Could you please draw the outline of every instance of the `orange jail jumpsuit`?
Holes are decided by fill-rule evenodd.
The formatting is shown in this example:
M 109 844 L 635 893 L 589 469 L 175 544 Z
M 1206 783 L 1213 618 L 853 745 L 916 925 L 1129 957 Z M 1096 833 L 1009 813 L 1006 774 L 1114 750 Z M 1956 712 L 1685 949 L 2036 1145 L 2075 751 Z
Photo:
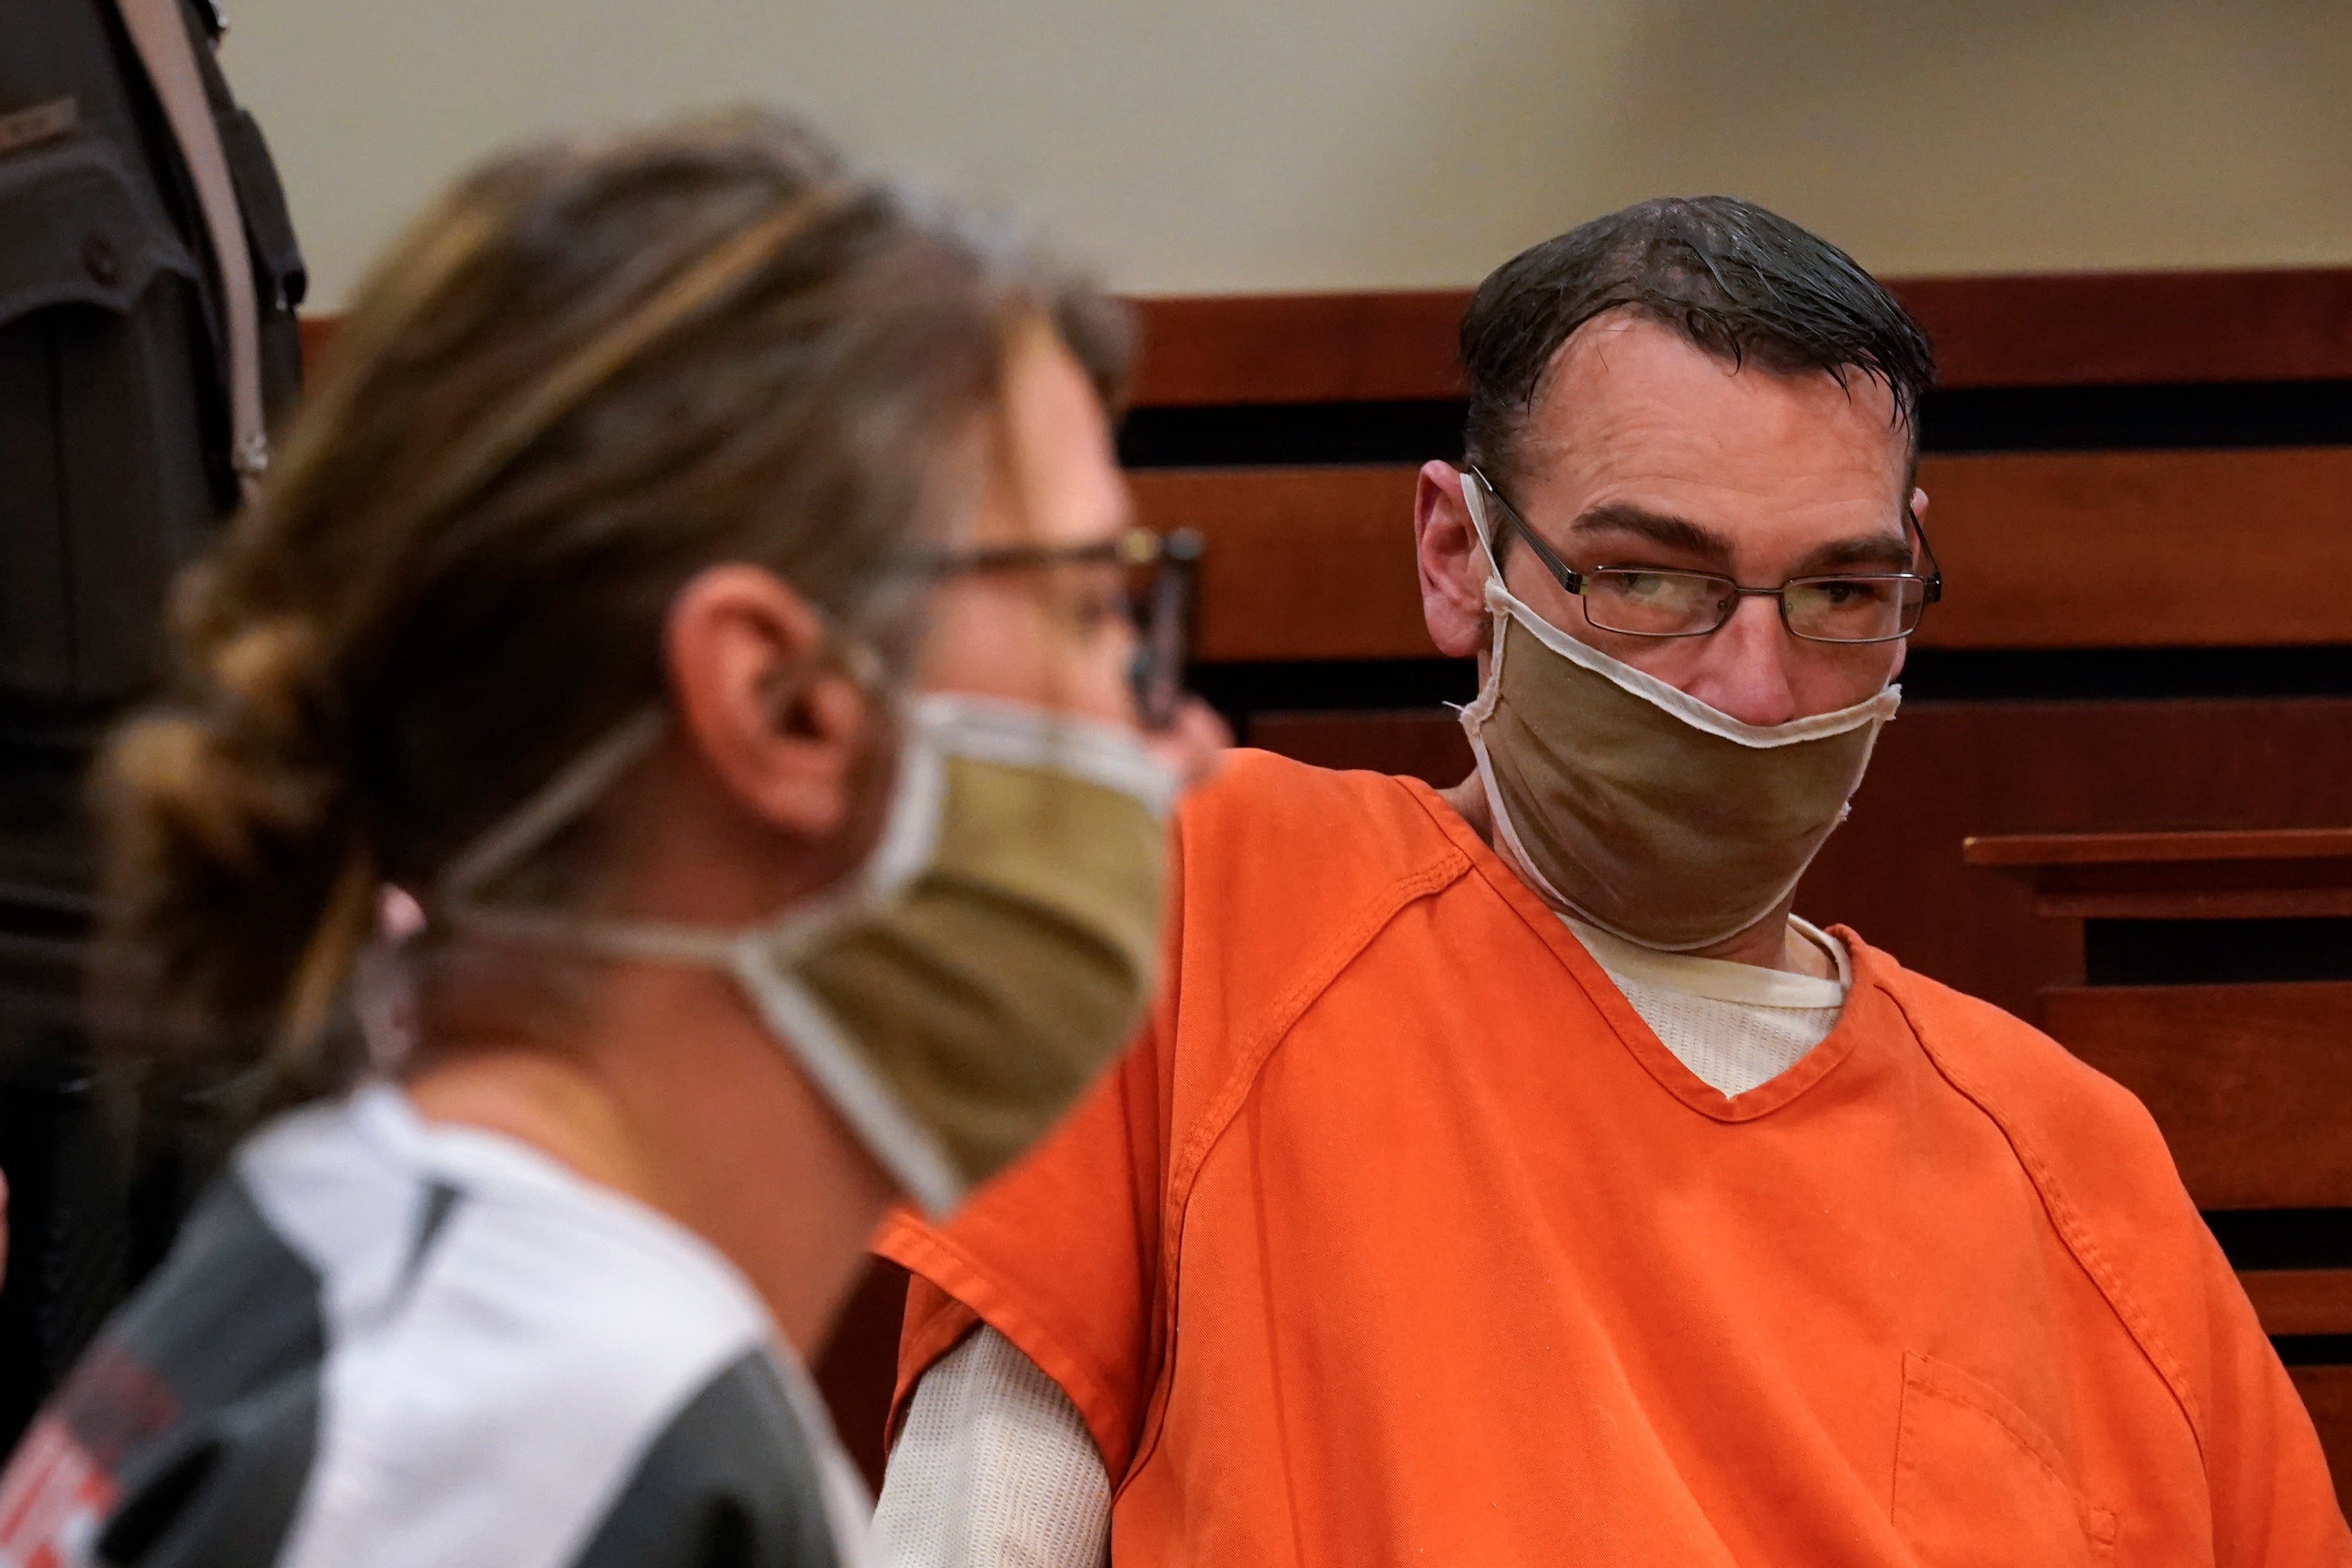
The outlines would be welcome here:
M 913 1271 L 898 1397 L 981 1319 L 996 1328 L 1067 1391 L 1112 1478 L 1115 1564 L 1847 1565 L 2352 1564 L 2352 1545 L 2310 1422 L 2138 1102 L 2021 1021 L 1904 969 L 1847 932 L 1854 980 L 1836 1029 L 1790 1071 L 1733 1100 L 1708 1088 L 1662 1045 L 1559 921 L 1433 792 L 1417 782 L 1241 753 L 1182 811 L 1166 984 L 1143 1038 L 1065 1124 L 942 1228 L 897 1217 L 878 1249 Z

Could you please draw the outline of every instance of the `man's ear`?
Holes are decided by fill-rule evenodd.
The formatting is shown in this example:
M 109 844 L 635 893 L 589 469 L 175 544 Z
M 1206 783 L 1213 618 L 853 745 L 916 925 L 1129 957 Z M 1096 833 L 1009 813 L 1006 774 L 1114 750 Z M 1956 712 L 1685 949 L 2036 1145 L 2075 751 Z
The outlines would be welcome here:
M 1464 473 L 1449 463 L 1432 461 L 1423 465 L 1417 477 L 1413 518 L 1416 560 L 1425 624 L 1439 651 L 1450 657 L 1470 657 L 1484 650 L 1490 629 L 1483 598 L 1489 563 L 1463 496 Z
M 749 564 L 732 563 L 709 568 L 690 580 L 671 603 L 665 630 L 665 660 L 682 737 L 728 795 L 747 811 L 776 829 L 812 838 L 824 837 L 840 829 L 849 813 L 871 706 L 860 684 L 824 661 L 824 622 L 814 609 L 776 575 Z

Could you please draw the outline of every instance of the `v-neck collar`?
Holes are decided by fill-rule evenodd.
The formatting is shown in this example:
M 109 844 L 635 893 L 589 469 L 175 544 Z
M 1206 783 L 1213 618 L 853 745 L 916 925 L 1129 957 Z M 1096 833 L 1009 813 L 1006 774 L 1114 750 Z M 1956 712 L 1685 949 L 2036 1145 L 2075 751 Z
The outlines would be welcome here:
M 1664 1091 L 1696 1113 L 1726 1124 L 1755 1121 L 1792 1103 L 1839 1066 L 1878 1023 L 1877 957 L 1846 926 L 1833 925 L 1827 929 L 1847 947 L 1854 969 L 1844 1007 L 1832 1032 L 1790 1067 L 1746 1093 L 1728 1097 L 1705 1082 L 1665 1046 L 1598 963 L 1542 899 L 1508 868 L 1462 817 L 1425 781 L 1403 779 L 1433 820 L 1469 861 L 1473 869 L 1553 953 L 1634 1059 Z

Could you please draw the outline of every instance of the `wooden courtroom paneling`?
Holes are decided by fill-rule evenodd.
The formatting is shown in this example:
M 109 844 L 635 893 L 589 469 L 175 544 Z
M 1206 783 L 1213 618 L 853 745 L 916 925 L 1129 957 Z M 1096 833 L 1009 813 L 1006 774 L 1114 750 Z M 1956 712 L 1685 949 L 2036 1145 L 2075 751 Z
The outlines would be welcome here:
M 1938 353 L 1940 385 L 1950 387 L 2206 382 L 2352 377 L 2352 269 L 2259 269 L 2234 271 L 2065 274 L 1893 280 L 1891 287 L 1927 329 Z
M 1922 460 L 1920 484 L 1931 498 L 1926 523 L 1948 582 L 1945 601 L 1929 611 L 1919 641 L 1929 647 L 2010 647 L 2237 645 L 2352 642 L 2352 447 L 2224 451 L 2085 452 L 1931 456 Z
M 2210 830 L 2168 832 L 2126 831 L 2056 834 L 2015 834 L 1973 840 L 1965 848 L 1970 864 L 2030 868 L 2078 866 L 2089 879 L 2119 869 L 2163 865 L 2179 868 L 2179 874 L 2196 874 L 2196 868 L 2224 864 L 2308 860 L 2330 862 L 2352 862 L 2352 827 L 2252 830 Z
M 1461 395 L 1455 332 L 1470 295 L 1465 289 L 1310 294 L 1169 297 L 1138 299 L 1142 344 L 1131 400 L 1139 407 L 1428 399 Z
M 1913 967 L 2030 1019 L 2042 988 L 2082 977 L 2080 922 L 2038 918 L 2025 883 L 1961 860 L 1961 841 L 1971 835 L 2005 832 L 2321 826 L 2352 822 L 2352 771 L 2340 764 L 2352 727 L 2352 698 L 2080 702 L 2022 701 L 1913 704 L 1885 729 L 1850 820 L 1830 841 L 1800 888 L 1798 910 L 1816 921 L 1845 923 Z M 1470 760 L 1456 721 L 1443 709 L 1395 714 L 1265 714 L 1253 720 L 1248 742 L 1325 766 L 1414 773 L 1442 787 L 1465 777 Z
M 1935 341 L 1943 387 L 2182 383 L 2352 378 L 2352 269 L 2268 270 L 2023 275 L 1889 280 Z M 1139 298 L 1144 343 L 1136 401 L 1139 406 L 1437 398 L 1459 393 L 1454 338 L 1469 290 Z
M 2068 274 L 1895 279 L 1889 285 L 1919 319 L 1937 345 L 1943 387 L 2138 384 L 2352 378 L 2352 269 L 2257 270 L 2214 272 Z M 1168 297 L 1136 299 L 1144 334 L 1134 402 L 1142 407 L 1440 398 L 1459 395 L 1455 337 L 1468 289 Z M 323 350 L 341 318 L 329 312 L 304 318 L 306 353 Z
M 1932 499 L 1927 525 L 1947 582 L 1944 601 L 1929 610 L 1916 641 L 1927 648 L 2041 648 L 2352 643 L 2352 448 L 2281 449 L 1927 456 L 1920 481 Z M 1411 465 L 1150 469 L 1132 476 L 1141 517 L 1153 527 L 1194 526 L 1208 537 L 1202 591 L 1200 657 L 1212 661 L 1430 656 L 1411 545 Z
M 1209 662 L 1434 656 L 1421 612 L 1411 529 L 1414 468 L 1382 465 L 1140 471 L 1131 476 L 1139 516 L 1153 528 L 1194 527 L 1208 538 L 1201 566 L 1196 656 Z
M 2135 1092 L 2162 1127 L 2188 1190 L 2203 1209 L 2352 1207 L 2352 983 L 2315 981 L 2291 984 L 2064 988 L 2044 993 L 2040 1022 L 2075 1054 Z
M 2305 1365 L 2288 1367 L 2288 1373 L 2313 1419 L 2329 1462 L 2339 1498 L 2352 1500 L 2352 1365 Z
M 1308 294 L 1167 297 L 1137 299 L 1142 346 L 1129 401 L 1139 407 L 1432 399 L 1461 395 L 1455 335 L 1468 290 Z M 339 313 L 315 313 L 301 318 L 305 361 L 313 366 L 331 345 L 343 319 Z
M 2352 917 L 2352 827 L 2153 834 L 2116 832 L 2068 835 L 2011 835 L 1971 838 L 1964 846 L 1964 858 L 1971 864 L 2000 868 L 2032 887 L 2037 912 L 2046 916 L 2118 920 L 2180 920 Z
M 2352 1269 L 2271 1269 L 2242 1271 L 2239 1276 L 2265 1333 L 2273 1335 L 2324 1335 L 2352 1334 Z

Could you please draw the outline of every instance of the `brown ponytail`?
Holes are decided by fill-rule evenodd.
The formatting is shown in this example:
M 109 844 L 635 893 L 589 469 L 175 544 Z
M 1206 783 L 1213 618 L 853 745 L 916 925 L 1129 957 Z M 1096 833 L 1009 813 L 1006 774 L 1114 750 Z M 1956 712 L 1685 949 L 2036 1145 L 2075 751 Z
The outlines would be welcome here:
M 707 564 L 733 558 L 765 564 L 887 656 L 904 652 L 913 599 L 891 568 L 937 529 L 963 477 L 941 455 L 999 394 L 1007 344 L 1024 321 L 1052 319 L 1113 401 L 1126 364 L 1125 321 L 1113 306 L 992 236 L 848 172 L 826 143 L 793 120 L 747 113 L 613 141 L 554 143 L 491 162 L 411 226 L 363 287 L 262 496 L 175 593 L 173 694 L 120 728 L 98 774 L 110 861 L 99 1006 L 141 1065 L 242 1078 L 254 1109 L 328 1092 L 350 1071 L 328 1029 L 387 884 L 425 889 L 457 852 L 625 716 L 660 699 L 660 620 L 679 585 Z M 562 898 L 579 878 L 557 845 L 536 869 L 535 897 Z

